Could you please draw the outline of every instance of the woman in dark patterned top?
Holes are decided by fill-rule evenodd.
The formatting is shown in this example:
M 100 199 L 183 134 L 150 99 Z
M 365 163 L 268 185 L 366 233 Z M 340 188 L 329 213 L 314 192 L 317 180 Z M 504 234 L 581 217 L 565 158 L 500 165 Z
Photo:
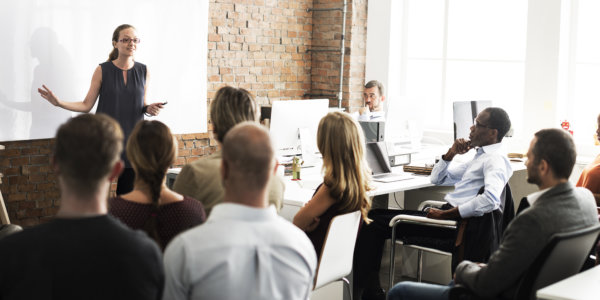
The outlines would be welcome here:
M 114 216 L 133 229 L 144 229 L 158 244 L 164 250 L 169 241 L 179 233 L 204 222 L 206 217 L 202 204 L 194 199 L 177 193 L 169 189 L 166 185 L 166 172 L 177 156 L 177 143 L 167 126 L 159 121 L 141 121 L 134 128 L 127 143 L 126 153 L 133 166 L 136 175 L 133 191 L 109 200 L 109 213 Z
M 99 98 L 96 113 L 104 113 L 116 119 L 124 132 L 124 144 L 135 125 L 142 119 L 144 113 L 154 116 L 158 115 L 163 106 L 159 103 L 147 104 L 146 94 L 147 90 L 147 80 L 149 76 L 147 68 L 144 64 L 134 61 L 134 55 L 140 42 L 135 28 L 131 25 L 124 24 L 117 27 L 113 32 L 112 41 L 113 49 L 107 61 L 99 65 L 94 72 L 89 90 L 83 101 L 73 102 L 66 102 L 61 100 L 45 85 L 38 89 L 40 95 L 54 105 L 74 112 L 89 112 Z M 125 168 L 118 181 L 117 188 L 117 195 L 123 194 L 133 190 L 134 172 L 127 158 L 123 152 L 122 157 L 125 163 Z
M 317 133 L 317 144 L 323 158 L 324 181 L 317 189 L 311 200 L 295 215 L 293 223 L 305 231 L 313 243 L 318 257 L 320 258 L 322 248 L 329 224 L 332 218 L 338 215 L 360 210 L 364 221 L 368 222 L 367 215 L 370 205 L 370 200 L 367 193 L 370 189 L 371 172 L 367 164 L 365 156 L 365 142 L 362 130 L 355 120 L 348 113 L 332 112 L 325 116 L 320 122 Z

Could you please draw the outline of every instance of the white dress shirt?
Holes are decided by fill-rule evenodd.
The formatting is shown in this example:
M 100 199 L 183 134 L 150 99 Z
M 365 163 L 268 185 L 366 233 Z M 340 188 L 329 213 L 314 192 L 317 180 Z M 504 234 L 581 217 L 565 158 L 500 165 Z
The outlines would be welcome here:
M 361 115 L 359 112 L 356 112 L 355 118 L 359 121 L 373 121 L 384 122 L 385 120 L 385 113 L 382 109 L 381 111 L 376 111 L 370 112 L 372 111 L 367 111 L 366 113 Z
M 166 280 L 163 299 L 307 299 L 312 289 L 317 262 L 315 250 L 305 233 L 288 221 L 277 215 L 274 206 L 262 209 L 231 203 L 222 203 L 215 206 L 206 222 L 179 235 L 167 247 L 164 258 L 165 274 Z
M 513 173 L 510 162 L 505 154 L 501 151 L 502 143 L 497 143 L 478 148 L 474 157 L 471 161 L 463 164 L 453 162 L 449 162 L 442 159 L 436 164 L 432 171 L 430 179 L 433 184 L 440 185 L 455 185 L 455 190 L 451 193 L 447 194 L 444 199 L 453 206 L 458 208 L 461 217 L 465 218 L 475 216 L 479 216 L 499 208 L 501 204 L 501 195 L 504 188 Z M 483 194 L 477 195 L 478 191 L 485 185 L 485 190 Z

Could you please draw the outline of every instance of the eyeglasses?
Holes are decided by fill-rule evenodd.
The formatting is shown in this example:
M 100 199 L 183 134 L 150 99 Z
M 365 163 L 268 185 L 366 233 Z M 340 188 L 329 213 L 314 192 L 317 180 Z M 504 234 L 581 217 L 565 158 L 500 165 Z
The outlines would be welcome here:
M 474 118 L 473 125 L 477 128 L 489 128 L 487 129 L 492 128 L 488 125 L 485 125 L 480 123 L 475 119 Z
M 142 41 L 138 38 L 132 38 L 134 39 L 128 38 L 124 38 L 118 41 L 126 44 L 127 44 L 132 41 L 134 42 L 132 43 L 138 44 Z

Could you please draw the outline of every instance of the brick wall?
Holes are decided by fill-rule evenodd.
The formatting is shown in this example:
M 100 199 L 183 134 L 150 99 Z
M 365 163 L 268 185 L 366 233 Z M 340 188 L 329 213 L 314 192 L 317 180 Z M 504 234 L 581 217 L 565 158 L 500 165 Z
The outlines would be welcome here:
M 208 48 L 208 102 L 221 86 L 228 85 L 249 89 L 260 104 L 269 104 L 274 100 L 302 99 L 307 98 L 306 94 L 336 94 L 339 83 L 339 53 L 329 52 L 312 52 L 306 50 L 331 47 L 338 49 L 341 42 L 341 11 L 317 12 L 307 12 L 307 8 L 342 8 L 343 0 L 210 0 L 209 9 Z M 7 149 L 0 152 L 0 172 L 5 174 L 0 189 L 4 197 L 11 222 L 25 226 L 32 226 L 51 219 L 58 209 L 60 195 L 54 174 L 49 164 L 49 158 L 53 145 L 53 139 L 27 141 L 1 142 Z M 349 0 L 346 21 L 346 48 L 342 105 L 353 110 L 362 103 L 361 94 L 364 81 L 367 0 Z M 177 135 L 180 153 L 174 166 L 181 166 L 217 151 L 218 146 L 212 135 L 212 125 L 209 120 L 208 133 Z M 337 99 L 332 96 L 331 106 L 337 106 Z

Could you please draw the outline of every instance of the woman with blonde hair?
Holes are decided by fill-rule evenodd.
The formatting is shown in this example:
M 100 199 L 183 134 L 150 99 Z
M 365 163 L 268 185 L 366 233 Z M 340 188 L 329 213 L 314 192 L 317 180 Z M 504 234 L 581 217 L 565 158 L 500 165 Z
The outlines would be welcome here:
M 317 145 L 322 155 L 324 176 L 323 182 L 317 189 L 311 200 L 295 215 L 293 223 L 305 231 L 313 243 L 318 257 L 320 256 L 328 226 L 332 218 L 341 214 L 360 210 L 364 221 L 369 222 L 367 215 L 370 205 L 370 199 L 367 194 L 370 189 L 371 171 L 366 161 L 365 155 L 365 141 L 363 133 L 356 121 L 348 114 L 341 112 L 331 112 L 321 119 L 317 133 Z
M 168 169 L 175 161 L 177 154 L 177 143 L 167 126 L 159 121 L 141 121 L 134 128 L 127 143 L 126 153 L 135 171 L 134 189 L 129 193 L 115 197 L 109 200 L 109 212 L 114 216 L 133 229 L 142 229 L 159 244 L 163 251 L 169 241 L 179 233 L 204 222 L 206 217 L 202 204 L 194 199 L 177 193 L 169 189 L 166 185 L 166 173 Z

